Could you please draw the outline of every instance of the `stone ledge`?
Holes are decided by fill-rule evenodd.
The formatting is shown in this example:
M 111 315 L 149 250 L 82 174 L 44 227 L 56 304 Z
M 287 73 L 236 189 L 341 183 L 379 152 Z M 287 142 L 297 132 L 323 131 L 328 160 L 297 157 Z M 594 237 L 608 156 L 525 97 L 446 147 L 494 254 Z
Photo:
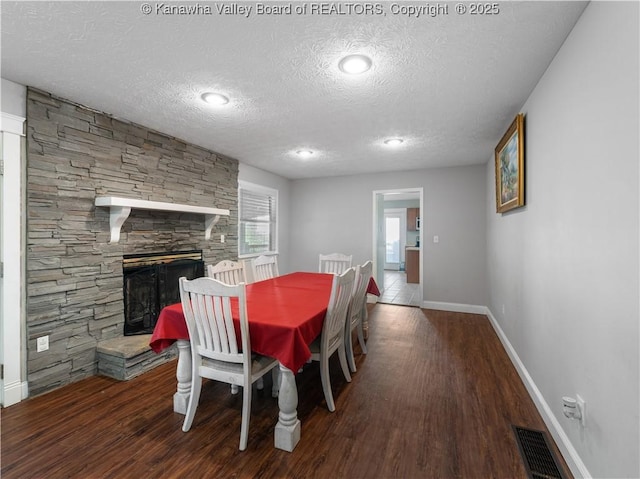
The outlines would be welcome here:
M 99 342 L 97 346 L 97 352 L 123 358 L 130 358 L 132 357 L 150 350 L 149 342 L 151 337 L 150 333 L 141 335 L 125 336 L 102 341 Z
M 149 346 L 151 335 L 126 336 L 99 342 L 97 347 L 98 367 L 98 374 L 120 380 L 128 380 L 152 369 L 173 359 L 177 356 L 176 348 L 172 346 L 159 354 L 154 353 Z

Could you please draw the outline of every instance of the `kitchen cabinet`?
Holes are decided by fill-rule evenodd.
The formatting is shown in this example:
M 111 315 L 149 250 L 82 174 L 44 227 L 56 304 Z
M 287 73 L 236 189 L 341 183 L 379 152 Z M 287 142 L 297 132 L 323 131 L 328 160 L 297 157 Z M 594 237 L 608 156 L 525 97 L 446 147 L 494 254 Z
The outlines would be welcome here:
M 420 212 L 419 208 L 407 208 L 407 229 L 410 231 L 419 231 L 419 216 Z
M 407 283 L 419 283 L 419 279 L 420 263 L 419 265 L 420 252 L 419 248 L 415 247 L 407 247 L 405 251 L 405 261 L 406 279 Z

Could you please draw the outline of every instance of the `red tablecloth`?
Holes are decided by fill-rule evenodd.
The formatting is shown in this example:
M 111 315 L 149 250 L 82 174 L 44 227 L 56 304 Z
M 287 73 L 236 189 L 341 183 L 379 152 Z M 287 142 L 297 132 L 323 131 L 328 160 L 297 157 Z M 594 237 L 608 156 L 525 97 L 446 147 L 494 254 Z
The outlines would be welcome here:
M 246 286 L 247 308 L 252 351 L 276 358 L 286 367 L 295 372 L 302 367 L 311 356 L 309 345 L 321 332 L 330 296 L 333 274 L 297 272 L 250 284 Z M 179 339 L 189 340 L 189 335 L 181 304 L 177 303 L 163 308 L 160 314 L 149 344 L 154 352 L 160 352 Z M 380 295 L 373 277 L 369 283 L 368 292 Z M 237 302 L 232 307 L 233 316 L 238 317 Z
M 373 277 L 371 277 L 367 288 L 367 293 L 372 294 L 376 296 L 380 296 L 380 292 L 376 283 Z
M 247 303 L 247 311 L 252 350 L 258 353 L 276 358 L 286 367 L 296 372 L 311 356 L 309 345 L 321 332 L 329 300 L 333 275 L 316 273 L 293 273 L 268 280 L 249 284 L 246 289 Z M 160 352 L 178 339 L 190 339 L 181 304 L 169 305 L 161 311 L 150 342 L 151 348 L 156 352 Z M 237 302 L 232 307 L 234 318 L 238 315 Z

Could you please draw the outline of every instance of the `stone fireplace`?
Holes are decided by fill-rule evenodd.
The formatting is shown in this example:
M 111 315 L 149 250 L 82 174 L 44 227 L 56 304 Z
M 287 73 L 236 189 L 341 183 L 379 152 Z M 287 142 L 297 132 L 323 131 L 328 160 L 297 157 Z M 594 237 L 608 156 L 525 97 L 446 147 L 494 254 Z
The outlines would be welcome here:
M 124 261 L 131 255 L 141 256 L 159 252 L 201 251 L 202 263 L 209 264 L 237 256 L 237 161 L 136 124 L 130 123 L 29 87 L 27 95 L 26 281 L 27 373 L 30 395 L 36 395 L 98 373 L 98 350 L 107 351 L 114 345 L 136 340 L 135 351 L 144 349 L 150 339 L 147 335 L 124 336 Z M 132 210 L 120 230 L 119 241 L 112 242 L 109 209 L 94 205 L 97 197 L 110 196 L 229 210 L 229 214 L 208 230 L 202 215 L 185 211 Z M 36 352 L 36 338 L 49 335 L 49 351 Z M 164 359 L 155 357 L 136 358 L 141 366 L 148 360 Z M 220 242 L 220 235 L 225 235 L 225 243 Z

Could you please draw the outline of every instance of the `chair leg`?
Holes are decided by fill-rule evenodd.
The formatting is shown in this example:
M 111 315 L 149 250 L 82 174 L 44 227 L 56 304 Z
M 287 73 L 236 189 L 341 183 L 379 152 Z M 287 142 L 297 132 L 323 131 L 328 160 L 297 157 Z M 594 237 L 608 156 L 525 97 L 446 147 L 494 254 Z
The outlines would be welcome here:
M 250 418 L 251 407 L 252 391 L 252 384 L 245 384 L 243 387 L 243 398 L 242 417 L 241 426 L 240 443 L 239 448 L 242 452 L 247 448 L 248 438 L 248 434 Z
M 186 413 L 182 428 L 183 432 L 188 432 L 190 430 L 195 414 L 198 405 L 202 384 L 202 378 L 197 375 L 193 375 L 192 378 L 190 395 Z
M 361 318 L 360 322 L 363 332 L 363 337 L 368 340 L 368 335 L 369 331 L 368 326 L 368 311 L 366 302 L 365 300 L 365 304 L 363 306 L 361 313 Z M 365 329 L 365 325 L 367 326 Z
M 363 328 L 362 319 L 358 324 L 357 328 L 358 340 L 360 344 L 363 354 L 367 354 L 367 349 L 364 337 L 364 332 Z
M 338 352 L 341 366 L 344 376 L 347 381 L 347 382 L 351 382 L 351 376 L 349 370 L 349 368 L 347 362 L 346 353 L 344 343 L 338 348 Z
M 355 363 L 353 348 L 352 337 L 351 330 L 349 329 L 345 336 L 345 350 L 349 368 L 352 373 L 357 371 Z
M 329 358 L 323 355 L 320 359 L 320 372 L 322 385 L 325 398 L 328 408 L 330 412 L 335 412 L 335 405 L 331 389 L 329 374 L 329 364 L 328 362 Z

